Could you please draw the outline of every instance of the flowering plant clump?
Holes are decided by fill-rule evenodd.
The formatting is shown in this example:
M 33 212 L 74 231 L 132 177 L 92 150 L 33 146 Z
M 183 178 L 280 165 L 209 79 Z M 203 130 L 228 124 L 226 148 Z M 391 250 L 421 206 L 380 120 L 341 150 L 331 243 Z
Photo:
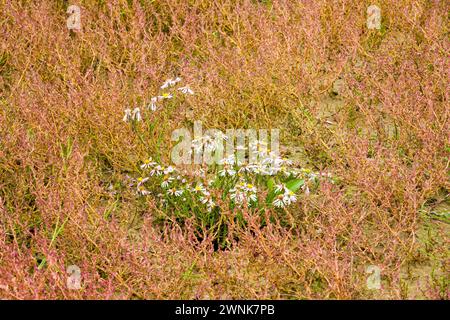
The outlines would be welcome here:
M 217 154 L 214 162 L 206 166 L 204 162 L 194 162 L 201 167 L 191 174 L 185 169 L 180 169 L 176 166 L 161 164 L 150 157 L 140 164 L 138 177 L 133 179 L 131 185 L 138 197 L 149 196 L 155 199 L 161 211 L 173 216 L 179 221 L 185 218 L 195 217 L 202 227 L 215 228 L 223 222 L 223 214 L 227 212 L 233 212 L 232 218 L 242 218 L 243 211 L 252 212 L 263 212 L 269 209 L 275 211 L 283 212 L 298 201 L 301 192 L 308 197 L 311 188 L 315 188 L 321 178 L 331 178 L 329 174 L 325 175 L 307 169 L 293 167 L 293 161 L 279 156 L 277 152 L 270 149 L 267 142 L 263 139 L 259 140 L 255 137 L 249 141 L 248 147 L 238 144 L 232 153 L 217 159 Z M 221 142 L 236 138 L 229 136 L 217 130 L 212 134 L 204 134 L 196 137 L 190 141 L 188 152 L 190 158 L 207 153 L 224 150 Z M 172 98 L 177 91 L 187 94 L 195 94 L 188 85 L 174 89 L 181 80 L 180 76 L 173 79 L 168 79 L 159 87 L 163 90 L 172 89 L 150 99 L 147 109 L 153 111 L 158 109 L 157 102 Z M 142 121 L 139 108 L 125 110 L 124 121 Z
M 169 217 L 174 216 L 179 222 L 186 218 L 195 217 L 199 225 L 213 230 L 217 229 L 218 234 L 223 235 L 226 227 L 224 223 L 224 213 L 232 212 L 231 219 L 242 222 L 242 215 L 243 211 L 263 212 L 267 209 L 271 208 L 276 211 L 284 211 L 287 207 L 292 206 L 298 201 L 301 191 L 305 196 L 309 195 L 311 187 L 317 184 L 323 175 L 307 169 L 288 168 L 289 160 L 278 158 L 271 159 L 268 157 L 263 163 L 247 165 L 240 165 L 230 157 L 226 157 L 218 166 L 211 166 L 205 170 L 201 169 L 196 171 L 194 175 L 188 175 L 186 170 L 180 170 L 172 166 L 165 166 L 156 162 L 151 158 L 145 160 L 140 166 L 140 175 L 132 185 L 137 196 L 151 196 L 156 198 L 159 208 L 168 214 L 169 220 L 174 221 Z M 280 166 L 274 166 L 275 162 Z M 223 237 L 217 240 L 222 241 Z
M 151 157 L 145 160 L 140 166 L 140 174 L 133 185 L 138 196 L 153 196 L 157 198 L 161 209 L 169 210 L 179 217 L 185 217 L 193 215 L 202 216 L 206 213 L 214 213 L 218 214 L 223 211 L 238 211 L 244 209 L 259 210 L 267 208 L 283 209 L 297 203 L 300 191 L 306 195 L 310 195 L 310 188 L 319 182 L 320 177 L 330 178 L 330 176 L 317 173 L 307 169 L 294 168 L 290 160 L 274 156 L 270 153 L 261 161 L 254 164 L 240 164 L 233 155 L 222 159 L 218 165 L 209 166 L 206 170 L 202 169 L 196 171 L 194 176 L 188 175 L 186 170 L 180 170 L 175 167 L 162 165 L 154 161 Z

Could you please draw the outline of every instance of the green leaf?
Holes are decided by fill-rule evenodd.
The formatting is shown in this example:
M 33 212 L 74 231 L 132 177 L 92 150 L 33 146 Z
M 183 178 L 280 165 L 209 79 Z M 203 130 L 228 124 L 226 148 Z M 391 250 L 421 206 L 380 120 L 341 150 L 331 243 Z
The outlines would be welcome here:
M 304 179 L 292 179 L 285 184 L 288 189 L 293 192 L 296 192 L 300 187 L 304 185 Z
M 275 187 L 275 182 L 273 178 L 270 178 L 267 182 L 267 186 L 269 191 L 272 191 Z

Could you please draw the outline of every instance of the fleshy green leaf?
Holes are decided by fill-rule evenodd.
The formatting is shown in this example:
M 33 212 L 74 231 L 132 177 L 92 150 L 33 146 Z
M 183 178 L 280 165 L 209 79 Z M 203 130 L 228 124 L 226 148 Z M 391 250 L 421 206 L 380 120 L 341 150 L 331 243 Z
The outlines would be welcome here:
M 285 184 L 288 189 L 293 192 L 296 192 L 300 187 L 304 185 L 304 179 L 292 179 Z

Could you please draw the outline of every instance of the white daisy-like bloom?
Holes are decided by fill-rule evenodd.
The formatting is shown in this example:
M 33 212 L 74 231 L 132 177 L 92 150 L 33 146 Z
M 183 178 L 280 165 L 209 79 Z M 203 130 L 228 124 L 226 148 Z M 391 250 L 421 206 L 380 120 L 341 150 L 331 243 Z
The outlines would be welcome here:
M 176 77 L 175 79 L 170 79 L 166 80 L 160 88 L 163 89 L 170 88 L 168 87 L 174 86 L 174 85 L 182 80 L 180 77 Z
M 195 176 L 204 177 L 205 177 L 206 173 L 205 175 L 205 170 L 201 168 L 199 169 L 194 171 L 193 173 Z
M 249 183 L 244 182 L 246 181 L 241 181 L 232 189 L 230 191 L 230 199 L 234 201 L 235 203 L 240 205 L 244 203 L 248 203 L 251 204 L 251 202 L 256 202 L 257 200 L 257 196 L 256 194 L 257 190 L 255 186 Z
M 236 160 L 235 161 L 235 157 L 234 155 L 230 155 L 230 156 L 224 158 L 219 161 L 219 165 L 231 165 L 235 164 Z
M 137 181 L 137 185 L 138 187 L 145 183 L 145 182 L 149 180 L 149 178 L 147 177 L 140 177 L 135 181 Z
M 152 167 L 157 164 L 157 163 L 153 161 L 152 157 L 147 158 L 144 162 L 140 167 L 142 169 L 147 169 Z
M 231 189 L 230 190 L 230 199 L 239 204 L 241 204 L 245 199 L 245 195 L 244 193 L 240 191 L 235 188 Z
M 199 199 L 201 203 L 206 205 L 207 207 L 208 212 L 211 212 L 212 210 L 216 205 L 213 200 L 210 194 L 208 193 L 203 196 L 199 198 Z
M 253 202 L 256 202 L 257 201 L 257 197 L 256 193 L 251 193 L 249 196 L 249 200 Z
M 152 110 L 150 111 L 155 111 L 157 110 L 157 106 L 156 103 L 158 99 L 158 97 L 152 97 L 150 102 L 147 107 L 147 109 Z
M 277 167 L 281 166 L 283 164 L 283 160 L 279 157 L 271 152 L 269 153 L 259 154 L 261 161 L 262 164 L 271 165 Z
M 175 188 L 171 188 L 167 190 L 167 192 L 170 196 L 171 195 L 178 197 L 182 195 L 184 191 L 185 190 L 179 189 L 178 190 Z
M 278 195 L 274 200 L 272 204 L 276 207 L 280 208 L 284 208 L 286 205 L 283 198 L 283 195 Z
M 176 170 L 174 167 L 170 166 L 169 166 L 164 170 L 164 174 L 169 174 L 175 172 Z
M 273 202 L 273 205 L 276 207 L 283 208 L 297 201 L 297 197 L 294 192 L 290 190 L 283 184 L 278 184 L 277 186 L 276 184 L 275 192 L 280 193 L 276 197 Z
M 217 144 L 215 140 L 216 139 L 214 139 L 208 135 L 205 135 L 203 138 L 203 144 L 206 151 L 215 151 L 217 148 Z
M 140 185 L 142 186 L 138 186 L 137 189 L 137 194 L 140 195 L 144 196 L 150 194 L 150 191 L 146 190 L 144 186 Z
M 289 205 L 296 202 L 297 201 L 297 197 L 296 197 L 295 193 L 287 189 L 283 196 L 283 202 L 287 205 Z
M 133 109 L 132 114 L 132 119 L 138 121 L 138 122 L 142 120 L 141 113 L 140 114 L 140 109 L 141 108 L 137 107 Z
M 244 187 L 243 185 L 243 189 L 247 192 L 254 193 L 256 193 L 257 189 L 256 188 L 253 184 L 247 183 L 247 185 L 246 183 Z
M 248 193 L 243 190 L 240 190 L 236 188 L 230 190 L 230 199 L 234 201 L 237 204 L 241 204 L 246 203 L 255 202 L 257 201 L 257 197 L 255 193 Z
M 257 166 L 254 164 L 248 164 L 241 166 L 238 171 L 240 173 L 251 173 L 255 171 L 253 170 L 255 170 Z
M 174 96 L 172 94 L 168 93 L 164 93 L 156 98 L 159 100 L 170 99 Z
M 162 189 L 163 188 L 167 188 L 169 185 L 174 179 L 174 178 L 168 175 L 165 175 L 163 178 L 163 180 L 161 184 Z
M 152 176 L 154 175 L 158 176 L 163 174 L 165 169 L 166 168 L 160 165 L 157 165 L 157 166 L 153 168 L 154 169 L 150 171 L 150 175 Z
M 192 191 L 195 193 L 200 193 L 204 194 L 208 193 L 202 183 L 198 183 L 193 189 L 192 187 Z
M 123 118 L 123 121 L 126 122 L 130 121 L 132 118 L 131 109 L 127 108 L 126 110 L 125 108 L 125 114 Z
M 230 166 L 226 164 L 225 164 L 223 168 L 219 171 L 219 176 L 220 176 L 224 177 L 228 175 L 229 176 L 234 176 L 236 173 L 236 171 Z
M 287 188 L 286 188 L 284 184 L 277 184 L 275 188 L 275 192 L 279 193 L 282 192 L 284 193 Z
M 262 168 L 261 164 L 253 164 L 253 173 L 256 174 L 262 174 L 263 172 L 263 166 Z
M 310 190 L 308 186 L 307 185 L 303 185 L 303 189 L 306 196 L 309 196 L 310 194 Z
M 188 94 L 193 95 L 194 93 L 195 92 L 191 89 L 190 88 L 190 87 L 186 85 L 186 86 L 178 88 L 177 90 L 181 91 L 184 94 Z
M 202 138 L 196 138 L 198 139 L 193 139 L 191 143 L 191 145 L 197 153 L 198 152 L 199 152 L 203 150 L 203 145 Z
M 267 167 L 262 167 L 261 174 L 264 175 L 273 176 L 279 173 L 280 169 L 276 167 L 270 166 L 265 166 Z
M 170 85 L 171 87 L 172 80 L 170 79 L 166 80 L 160 87 L 161 89 L 165 89 L 169 87 Z
M 268 153 L 269 149 L 268 148 L 268 142 L 265 140 L 254 140 L 249 142 L 249 148 L 251 151 Z

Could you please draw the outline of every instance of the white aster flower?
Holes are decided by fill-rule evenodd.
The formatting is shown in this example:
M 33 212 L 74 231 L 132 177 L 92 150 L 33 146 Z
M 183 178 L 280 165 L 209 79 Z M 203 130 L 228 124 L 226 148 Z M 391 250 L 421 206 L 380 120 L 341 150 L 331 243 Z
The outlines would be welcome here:
M 285 204 L 283 200 L 283 195 L 278 195 L 273 202 L 273 205 L 276 207 L 280 208 L 284 208 L 285 206 Z
M 243 187 L 246 192 L 255 193 L 257 192 L 255 191 L 257 191 L 255 186 L 253 184 L 247 183 L 247 185 L 246 183 L 244 187 Z
M 217 148 L 217 144 L 215 140 L 216 139 L 214 139 L 208 135 L 205 135 L 203 138 L 203 144 L 206 151 L 215 151 Z
M 193 95 L 194 93 L 192 89 L 190 89 L 190 87 L 186 85 L 186 86 L 178 88 L 177 90 L 181 91 L 184 94 L 188 94 Z
M 201 203 L 206 204 L 212 208 L 214 206 L 215 206 L 214 202 L 210 193 L 209 192 L 205 192 L 199 199 Z
M 222 177 L 229 175 L 227 176 L 234 176 L 236 173 L 236 171 L 230 166 L 226 164 L 225 164 L 223 168 L 219 171 L 219 176 L 223 176 Z
M 140 109 L 137 107 L 133 109 L 132 114 L 132 119 L 138 121 L 138 122 L 142 120 L 141 113 L 140 114 Z
M 138 186 L 137 189 L 137 193 L 140 195 L 144 196 L 150 194 L 150 191 L 146 190 L 144 186 L 140 185 L 142 186 Z
M 297 197 L 296 197 L 295 193 L 287 189 L 283 196 L 283 202 L 287 205 L 289 205 L 296 202 L 297 201 Z
M 234 155 L 230 155 L 230 156 L 224 158 L 219 161 L 219 164 L 222 165 L 231 165 L 235 164 L 235 157 Z
M 170 79 L 166 80 L 160 88 L 163 89 L 170 88 L 168 87 L 174 86 L 174 85 L 182 80 L 180 77 L 176 77 L 175 79 Z
M 142 169 L 147 169 L 154 166 L 155 164 L 156 166 L 156 162 L 153 161 L 152 157 L 147 158 L 144 162 L 140 167 Z
M 241 173 L 245 172 L 250 173 L 254 172 L 256 168 L 256 165 L 252 164 L 246 164 L 239 168 L 238 172 Z
M 158 98 L 158 100 L 170 99 L 174 96 L 172 94 L 168 93 L 164 93 L 156 98 Z
M 165 167 L 158 165 L 157 166 L 152 169 L 154 170 L 151 170 L 150 174 L 151 176 L 156 175 L 158 176 L 164 173 Z
M 177 197 L 181 196 L 183 194 L 184 190 L 180 189 L 178 190 L 175 188 L 171 188 L 167 190 L 167 192 L 169 195 L 173 195 Z
M 239 182 L 234 188 L 230 190 L 230 199 L 234 201 L 237 204 L 241 205 L 245 203 L 247 203 L 251 205 L 252 202 L 256 202 L 257 201 L 257 197 L 256 193 L 257 191 L 255 186 L 249 183 L 247 183 L 243 181 Z
M 192 187 L 192 191 L 195 193 L 201 193 L 206 194 L 207 192 L 202 183 L 198 183 L 193 189 Z
M 140 177 L 135 181 L 137 181 L 137 185 L 138 187 L 145 183 L 145 182 L 149 180 L 149 178 L 147 177 Z
M 176 169 L 173 167 L 172 166 L 168 166 L 164 171 L 164 174 L 168 174 L 174 172 Z
M 165 175 L 163 178 L 163 180 L 161 184 L 162 189 L 163 188 L 167 188 L 169 185 L 174 179 L 174 178 L 168 175 Z
M 125 114 L 123 118 L 123 121 L 126 122 L 130 121 L 132 118 L 131 109 L 127 108 L 126 110 L 125 108 Z
M 147 109 L 152 110 L 150 111 L 155 111 L 157 110 L 157 106 L 156 103 L 158 99 L 158 97 L 152 97 L 150 102 L 147 107 Z
M 303 188 L 306 196 L 309 196 L 310 194 L 310 190 L 308 186 L 306 185 L 304 185 Z

